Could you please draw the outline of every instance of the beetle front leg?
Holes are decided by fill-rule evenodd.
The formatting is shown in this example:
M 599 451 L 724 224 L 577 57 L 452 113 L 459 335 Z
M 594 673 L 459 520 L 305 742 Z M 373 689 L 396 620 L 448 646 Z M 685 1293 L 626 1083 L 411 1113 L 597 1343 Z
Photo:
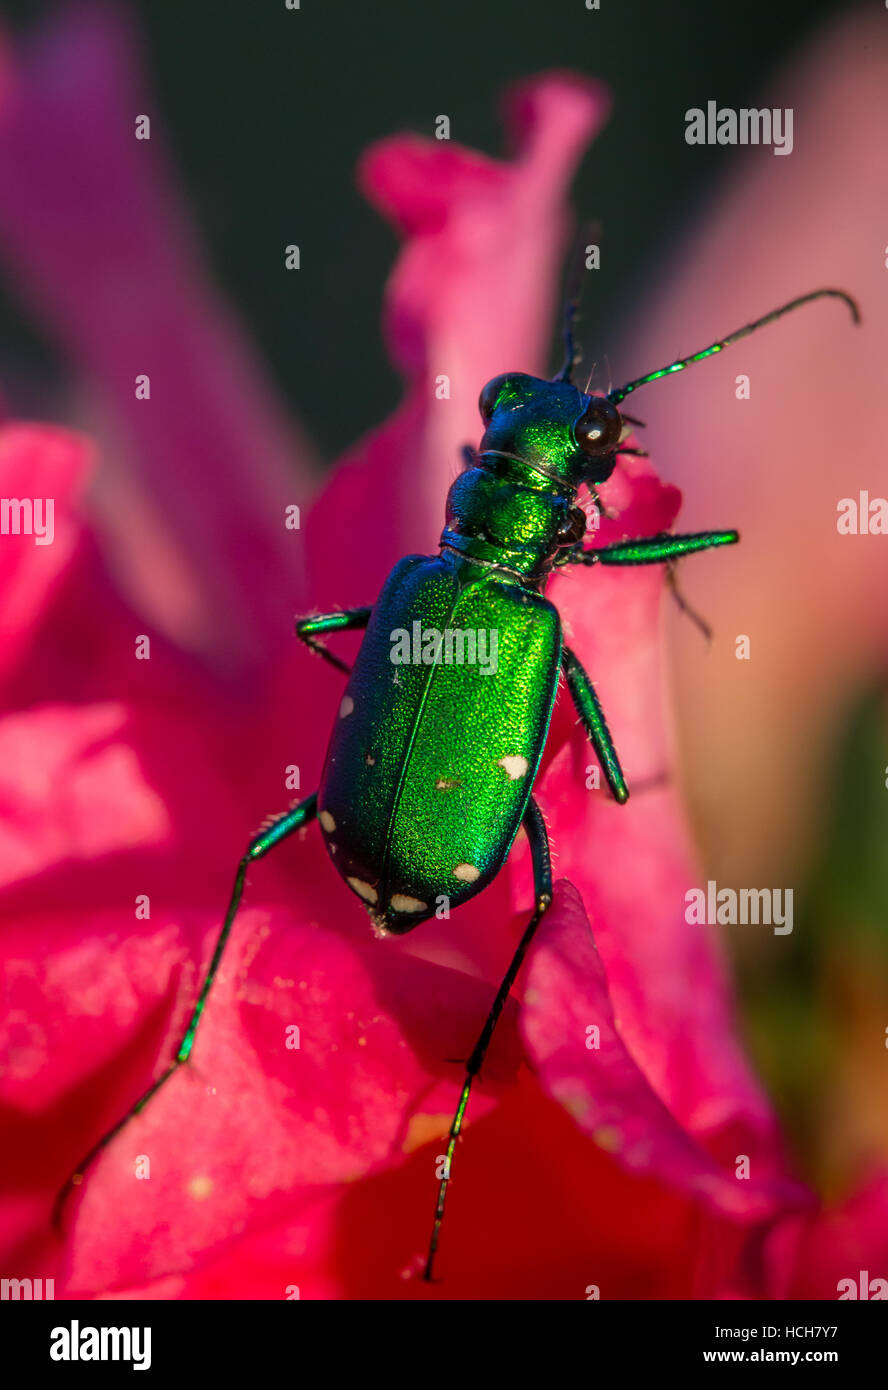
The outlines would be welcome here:
M 339 658 L 330 652 L 322 642 L 315 640 L 317 634 L 363 629 L 367 627 L 372 611 L 372 607 L 364 607 L 327 614 L 320 614 L 297 620 L 294 628 L 296 636 L 314 652 L 343 673 L 350 674 L 351 668 Z
M 622 804 L 628 800 L 629 792 L 613 740 L 602 708 L 589 676 L 574 652 L 565 646 L 562 651 L 562 667 L 574 704 L 601 765 L 610 789 L 616 801 Z
M 589 566 L 599 564 L 610 566 L 631 566 L 674 561 L 686 555 L 715 547 L 738 543 L 740 534 L 735 530 L 727 530 L 678 535 L 666 532 L 654 536 L 621 541 L 605 547 L 574 552 L 567 563 Z
M 672 595 L 679 607 L 698 627 L 707 641 L 711 641 L 712 634 L 708 624 L 692 607 L 678 589 L 675 572 L 676 563 L 684 555 L 739 542 L 739 533 L 734 530 L 677 535 L 662 533 L 656 536 L 623 541 L 599 549 L 574 551 L 566 560 L 567 564 L 618 566 L 633 566 L 656 563 L 667 564 L 667 579 Z

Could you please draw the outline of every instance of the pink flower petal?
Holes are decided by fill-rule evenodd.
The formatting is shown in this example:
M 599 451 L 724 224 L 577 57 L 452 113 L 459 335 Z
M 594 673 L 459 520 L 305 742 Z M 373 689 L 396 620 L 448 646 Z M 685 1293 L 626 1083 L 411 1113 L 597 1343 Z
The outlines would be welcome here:
M 747 1222 L 760 1221 L 808 1200 L 804 1190 L 784 1181 L 771 1181 L 773 1156 L 750 1131 L 741 1138 L 747 1149 L 719 1163 L 671 1114 L 622 1040 L 622 1020 L 616 1016 L 605 969 L 596 948 L 580 896 L 567 883 L 560 883 L 550 912 L 541 925 L 525 981 L 521 1028 L 545 1088 L 567 1109 L 580 1127 L 632 1174 L 652 1174 L 671 1187 L 687 1191 L 714 1212 Z M 738 1176 L 735 1164 L 744 1157 L 749 1161 L 749 1174 Z
M 133 749 L 121 736 L 126 724 L 125 712 L 116 704 L 79 708 L 52 706 L 0 719 L 0 799 L 4 812 L 0 827 L 0 884 L 6 887 L 73 860 L 95 861 L 114 851 L 149 845 L 163 839 L 169 828 L 164 804 L 142 778 Z
M 837 1298 L 885 1301 L 888 1297 L 888 1172 L 884 1170 L 874 1174 L 842 1203 L 825 1212 L 815 1221 L 807 1223 L 797 1253 L 789 1297 L 822 1300 Z
M 189 1063 L 99 1159 L 69 1209 L 68 1292 L 95 1292 L 188 1269 L 259 1223 L 280 1221 L 326 1188 L 399 1164 L 417 1143 L 444 1134 L 457 1067 L 444 1059 L 466 1055 L 487 1004 L 487 986 L 367 941 L 350 946 L 320 926 L 299 924 L 280 910 L 252 910 L 239 921 Z M 93 934 L 84 921 L 46 935 L 46 965 L 32 959 L 25 931 L 5 937 L 12 989 L 9 1013 L 15 1066 L 3 1085 L 7 1104 L 30 1115 L 44 1113 L 55 1095 L 70 1114 L 73 1077 L 80 1077 L 78 1115 L 50 1156 L 57 1185 L 91 1142 L 130 1105 L 175 1048 L 194 995 L 199 960 L 206 961 L 219 923 L 183 922 L 166 915 L 139 939 L 124 931 L 116 942 L 104 921 Z M 517 1064 L 512 1007 L 487 1081 L 493 1084 L 473 1107 L 473 1120 L 481 1119 Z M 18 1186 L 35 1131 L 26 1124 L 14 1144 Z M 140 1154 L 150 1160 L 150 1178 L 138 1181 L 136 1169 Z M 428 1164 L 429 1204 L 434 1191 L 434 1164 Z M 286 1044 L 291 1027 L 298 1028 L 298 1048 Z M 77 1035 L 77 1050 L 65 1057 L 71 1033 Z M 418 1252 L 428 1228 L 415 1234 Z

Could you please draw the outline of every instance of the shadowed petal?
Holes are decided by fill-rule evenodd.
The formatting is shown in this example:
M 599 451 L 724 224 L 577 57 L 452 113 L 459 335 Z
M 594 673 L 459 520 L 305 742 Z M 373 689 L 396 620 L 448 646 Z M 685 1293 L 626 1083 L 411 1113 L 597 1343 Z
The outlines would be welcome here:
M 713 1212 L 748 1222 L 759 1221 L 811 1200 L 802 1188 L 773 1176 L 773 1153 L 752 1130 L 734 1136 L 745 1148 L 726 1164 L 718 1162 L 670 1113 L 623 1042 L 621 1020 L 615 1012 L 606 974 L 578 893 L 562 882 L 538 934 L 525 981 L 522 1031 L 544 1087 L 570 1112 L 577 1124 L 631 1173 L 656 1175 L 665 1185 L 688 1192 Z

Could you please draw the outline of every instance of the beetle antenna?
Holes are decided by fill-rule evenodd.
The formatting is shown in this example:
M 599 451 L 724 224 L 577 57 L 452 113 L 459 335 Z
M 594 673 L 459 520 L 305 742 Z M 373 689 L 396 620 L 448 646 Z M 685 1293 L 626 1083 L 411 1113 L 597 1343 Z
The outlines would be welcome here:
M 572 379 L 572 371 L 577 359 L 573 329 L 573 324 L 578 305 L 578 296 L 566 301 L 564 311 L 563 330 L 562 334 L 565 350 L 565 358 L 563 366 L 553 380 L 571 383 Z
M 788 302 L 779 308 L 741 328 L 706 348 L 627 384 L 608 393 L 608 399 L 616 405 L 632 392 L 646 384 L 682 370 L 696 362 L 716 354 L 735 342 L 807 303 L 823 297 L 835 297 L 844 301 L 849 308 L 855 323 L 861 323 L 860 310 L 855 300 L 843 290 L 828 288 L 812 292 Z
M 568 260 L 568 269 L 566 278 L 562 336 L 565 352 L 565 359 L 562 367 L 552 381 L 572 383 L 572 370 L 581 359 L 581 354 L 577 351 L 574 335 L 574 320 L 578 310 L 584 282 L 585 260 L 587 243 L 600 241 L 600 222 L 590 221 L 581 226 L 576 236 L 572 252 Z

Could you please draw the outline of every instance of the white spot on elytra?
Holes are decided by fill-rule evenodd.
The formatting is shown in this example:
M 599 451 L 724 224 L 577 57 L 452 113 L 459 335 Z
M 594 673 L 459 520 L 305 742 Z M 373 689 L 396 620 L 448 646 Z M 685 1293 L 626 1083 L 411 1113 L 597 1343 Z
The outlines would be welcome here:
M 354 891 L 366 901 L 372 904 L 378 903 L 378 894 L 376 889 L 369 883 L 356 877 L 348 876 L 347 881 Z
M 330 833 L 334 832 L 336 828 L 334 817 L 328 811 L 324 810 L 319 813 L 319 821 L 324 830 Z
M 341 702 L 339 712 L 339 717 L 344 718 L 350 715 L 354 709 L 354 700 L 349 696 L 344 696 Z
M 517 780 L 525 775 L 528 769 L 528 762 L 526 758 L 520 755 L 508 755 L 498 760 L 498 765 L 502 766 L 511 780 Z
M 393 894 L 390 902 L 390 906 L 395 912 L 413 913 L 427 910 L 427 903 L 423 901 L 408 895 L 398 894 Z
M 474 883 L 480 876 L 480 871 L 476 866 L 466 863 L 460 863 L 453 870 L 453 875 L 459 880 L 466 883 Z

